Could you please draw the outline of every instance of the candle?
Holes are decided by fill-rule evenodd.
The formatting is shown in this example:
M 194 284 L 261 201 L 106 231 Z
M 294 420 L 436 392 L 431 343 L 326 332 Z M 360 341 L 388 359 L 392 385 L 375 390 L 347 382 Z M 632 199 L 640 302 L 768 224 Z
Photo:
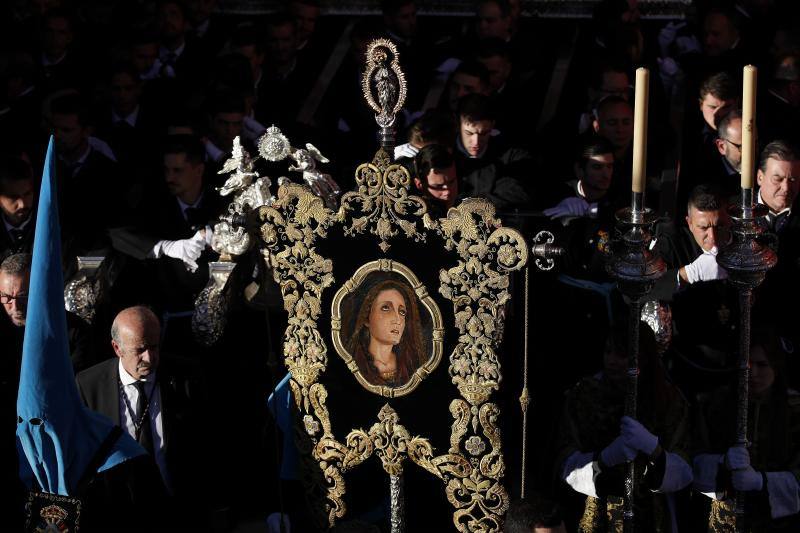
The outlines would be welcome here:
M 644 189 L 646 170 L 647 117 L 648 113 L 649 75 L 648 69 L 639 67 L 636 71 L 635 91 L 634 114 L 633 155 L 632 168 L 632 193 L 643 193 Z
M 755 150 L 755 140 L 754 136 L 755 130 L 756 85 L 757 69 L 754 65 L 746 65 L 743 70 L 742 128 L 741 167 L 741 189 L 753 189 L 753 177 Z

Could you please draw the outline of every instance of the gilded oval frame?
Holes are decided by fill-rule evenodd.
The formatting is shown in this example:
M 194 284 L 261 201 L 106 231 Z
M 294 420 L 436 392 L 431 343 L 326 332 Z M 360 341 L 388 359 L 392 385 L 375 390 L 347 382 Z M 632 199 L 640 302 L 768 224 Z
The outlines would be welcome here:
M 410 268 L 403 264 L 389 259 L 380 259 L 363 264 L 337 291 L 331 305 L 331 334 L 333 345 L 337 353 L 344 361 L 361 386 L 373 393 L 388 398 L 403 396 L 411 392 L 429 375 L 437 368 L 442 359 L 444 332 L 443 317 L 436 303 Z M 407 282 L 431 318 L 431 352 L 425 362 L 419 366 L 406 383 L 398 387 L 372 384 L 364 378 L 354 358 L 345 347 L 341 336 L 342 320 L 342 304 L 345 299 L 356 292 L 369 275 L 377 272 L 388 272 L 398 274 Z

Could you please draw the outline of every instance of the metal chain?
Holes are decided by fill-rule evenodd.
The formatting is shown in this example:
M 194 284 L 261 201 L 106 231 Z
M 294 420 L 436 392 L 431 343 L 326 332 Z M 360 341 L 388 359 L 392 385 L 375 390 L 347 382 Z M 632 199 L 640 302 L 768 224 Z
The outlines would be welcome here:
M 529 331 L 529 269 L 526 265 L 525 269 L 524 306 L 524 351 L 523 355 L 524 359 L 523 372 L 523 388 L 519 399 L 522 412 L 522 448 L 521 481 L 521 498 L 525 498 L 526 492 L 527 452 L 527 420 L 528 406 L 530 402 L 530 398 L 528 390 L 528 353 Z

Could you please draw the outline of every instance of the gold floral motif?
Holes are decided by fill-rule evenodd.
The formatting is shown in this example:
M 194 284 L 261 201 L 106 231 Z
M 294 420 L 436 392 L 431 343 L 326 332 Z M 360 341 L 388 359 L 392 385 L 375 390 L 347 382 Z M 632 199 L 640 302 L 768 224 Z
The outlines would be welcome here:
M 350 218 L 350 225 L 344 225 L 344 235 L 351 236 L 368 232 L 380 238 L 380 249 L 385 252 L 392 246 L 386 241 L 401 234 L 417 242 L 425 242 L 425 234 L 420 227 L 421 218 L 428 210 L 422 198 L 409 194 L 411 178 L 408 172 L 402 165 L 392 164 L 389 155 L 381 148 L 371 163 L 362 164 L 357 168 L 355 176 L 358 190 L 343 194 L 338 215 L 339 222 L 344 222 Z
M 325 207 L 321 199 L 304 186 L 288 184 L 281 187 L 278 192 L 278 200 L 268 207 L 264 206 L 259 209 L 262 239 L 265 245 L 264 255 L 282 292 L 285 310 L 289 313 L 288 326 L 284 335 L 284 350 L 286 357 L 286 364 L 294 379 L 305 389 L 317 381 L 319 373 L 327 365 L 327 348 L 317 329 L 317 321 L 320 315 L 322 291 L 334 283 L 332 260 L 321 257 L 315 250 L 314 244 L 316 237 L 324 237 L 332 219 L 332 212 Z
M 453 302 L 455 325 L 459 333 L 458 343 L 451 355 L 449 372 L 463 399 L 452 402 L 450 408 L 454 421 L 451 435 L 450 454 L 458 453 L 463 448 L 481 460 L 466 475 L 449 477 L 446 488 L 448 499 L 456 508 L 454 523 L 461 531 L 502 531 L 502 516 L 508 508 L 508 496 L 500 481 L 504 473 L 505 467 L 500 447 L 501 437 L 497 425 L 499 409 L 495 403 L 487 403 L 493 391 L 498 389 L 501 379 L 500 366 L 495 351 L 499 342 L 504 309 L 509 297 L 509 272 L 523 268 L 528 259 L 528 249 L 521 234 L 515 230 L 501 227 L 492 204 L 482 199 L 467 199 L 459 206 L 448 211 L 447 217 L 432 225 L 445 238 L 445 248 L 456 251 L 460 258 L 456 266 L 440 272 L 440 294 Z

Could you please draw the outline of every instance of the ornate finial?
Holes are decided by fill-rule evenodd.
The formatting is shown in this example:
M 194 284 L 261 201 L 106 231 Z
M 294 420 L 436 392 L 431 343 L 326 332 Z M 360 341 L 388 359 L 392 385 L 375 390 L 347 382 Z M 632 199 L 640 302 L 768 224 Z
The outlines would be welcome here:
M 390 41 L 386 39 L 376 39 L 370 43 L 366 53 L 367 66 L 362 81 L 362 87 L 365 99 L 369 105 L 376 113 L 376 121 L 381 128 L 386 129 L 391 127 L 394 123 L 396 115 L 404 104 L 407 91 L 405 76 L 399 65 L 399 57 L 396 46 Z
M 267 128 L 266 133 L 259 139 L 258 144 L 259 154 L 266 160 L 274 162 L 283 160 L 289 155 L 291 148 L 288 140 L 276 126 L 272 125 L 271 127 Z

